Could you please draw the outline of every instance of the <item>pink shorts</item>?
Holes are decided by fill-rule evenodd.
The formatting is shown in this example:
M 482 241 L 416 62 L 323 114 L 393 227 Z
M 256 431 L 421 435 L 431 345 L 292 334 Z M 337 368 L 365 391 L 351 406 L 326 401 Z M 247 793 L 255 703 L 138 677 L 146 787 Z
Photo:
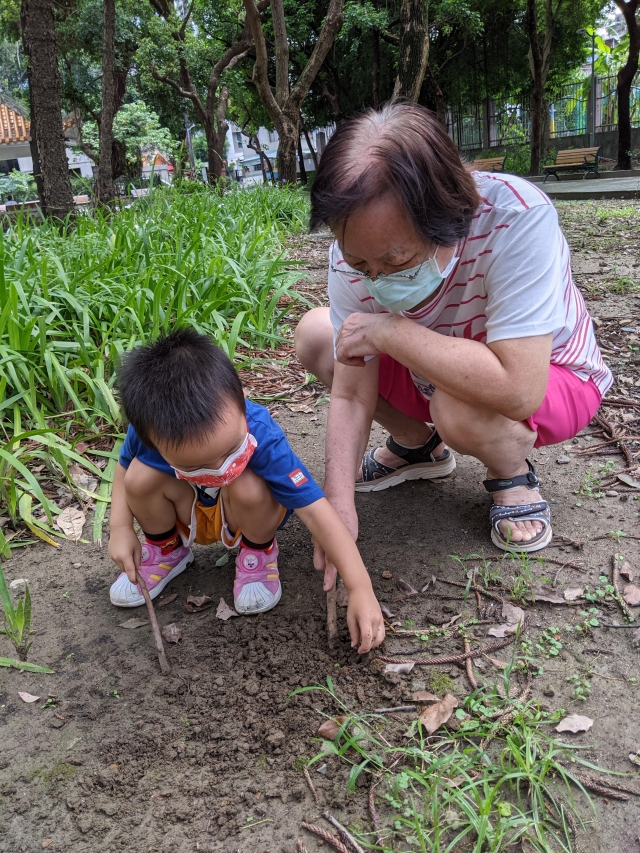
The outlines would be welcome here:
M 585 382 L 567 368 L 551 364 L 546 394 L 540 408 L 524 421 L 538 433 L 535 447 L 557 444 L 572 438 L 588 425 L 601 404 L 602 397 L 592 379 Z M 392 407 L 418 420 L 431 421 L 429 403 L 421 394 L 412 381 L 409 370 L 386 354 L 382 354 L 380 358 L 379 381 L 379 393 Z

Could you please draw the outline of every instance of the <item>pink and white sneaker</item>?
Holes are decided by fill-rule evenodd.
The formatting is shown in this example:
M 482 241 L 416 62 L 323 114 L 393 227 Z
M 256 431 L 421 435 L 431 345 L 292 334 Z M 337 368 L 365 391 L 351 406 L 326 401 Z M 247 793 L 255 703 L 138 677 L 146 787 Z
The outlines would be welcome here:
M 255 550 L 242 545 L 236 558 L 236 576 L 234 586 L 234 605 L 237 612 L 241 614 L 255 614 L 267 611 L 276 606 L 281 597 L 282 592 L 277 563 L 279 550 L 275 541 L 268 550 Z
M 163 554 L 161 548 L 146 541 L 142 548 L 142 558 L 139 572 L 145 582 L 152 599 L 156 598 L 170 581 L 186 569 L 194 558 L 191 549 L 181 545 L 168 553 Z M 144 604 L 144 599 L 138 585 L 130 582 L 127 576 L 123 571 L 118 577 L 110 588 L 110 599 L 112 604 L 119 607 L 137 607 Z

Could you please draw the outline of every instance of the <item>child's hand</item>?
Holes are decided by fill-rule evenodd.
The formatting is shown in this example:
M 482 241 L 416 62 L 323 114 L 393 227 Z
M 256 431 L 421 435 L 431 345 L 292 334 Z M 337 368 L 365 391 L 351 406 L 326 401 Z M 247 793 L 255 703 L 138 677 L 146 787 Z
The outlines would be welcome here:
M 111 529 L 108 550 L 109 556 L 119 567 L 122 571 L 126 572 L 128 578 L 133 584 L 137 582 L 136 573 L 140 566 L 142 546 L 132 527 L 117 527 Z
M 384 621 L 379 605 L 372 588 L 356 588 L 349 591 L 349 600 L 347 612 L 347 621 L 350 633 L 352 647 L 358 646 L 358 653 L 363 654 L 380 645 L 385 637 Z

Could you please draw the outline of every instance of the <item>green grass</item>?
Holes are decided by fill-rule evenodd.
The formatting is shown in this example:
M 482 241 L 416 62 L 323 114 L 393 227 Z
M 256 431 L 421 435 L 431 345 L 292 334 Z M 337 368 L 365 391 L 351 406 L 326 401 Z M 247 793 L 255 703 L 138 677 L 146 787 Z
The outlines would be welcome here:
M 590 797 L 576 775 L 588 768 L 605 772 L 579 757 L 579 748 L 555 738 L 551 730 L 565 711 L 546 712 L 536 700 L 503 697 L 495 685 L 482 687 L 463 700 L 451 723 L 429 737 L 417 720 L 411 721 L 408 732 L 398 732 L 388 720 L 374 714 L 355 714 L 340 700 L 329 677 L 326 686 L 302 688 L 291 695 L 317 690 L 327 694 L 345 720 L 333 741 L 323 741 L 309 765 L 334 757 L 349 768 L 348 790 L 353 791 L 363 773 L 374 787 L 377 799 L 386 801 L 386 808 L 380 812 L 382 846 L 375 843 L 374 834 L 353 830 L 364 848 L 399 853 L 498 853 L 507 850 L 528 850 L 540 853 L 570 853 L 575 850 L 576 832 L 589 813 Z M 513 659 L 502 677 L 502 693 L 508 697 L 517 690 L 510 684 L 514 663 Z M 581 793 L 581 805 L 574 797 Z
M 285 234 L 303 229 L 308 215 L 308 202 L 301 192 L 262 186 L 251 191 L 231 191 L 224 194 L 205 188 L 191 193 L 160 189 L 121 212 L 81 214 L 63 229 L 45 221 L 40 226 L 19 217 L 0 238 L 0 510 L 10 516 L 13 523 L 19 518 L 40 538 L 58 535 L 52 525 L 59 507 L 50 499 L 51 489 L 63 483 L 81 498 L 68 470 L 77 461 L 99 479 L 98 506 L 108 503 L 114 464 L 110 447 L 121 432 L 120 410 L 114 388 L 116 362 L 123 352 L 176 326 L 189 325 L 213 337 L 232 359 L 248 363 L 256 351 L 280 344 L 290 322 L 291 303 L 298 297 L 290 290 L 297 276 L 283 255 Z M 93 465 L 75 451 L 77 442 L 105 438 Z M 8 554 L 8 543 L 0 530 L 0 556 Z M 101 522 L 94 527 L 94 538 L 100 538 Z M 107 469 L 96 466 L 107 455 Z

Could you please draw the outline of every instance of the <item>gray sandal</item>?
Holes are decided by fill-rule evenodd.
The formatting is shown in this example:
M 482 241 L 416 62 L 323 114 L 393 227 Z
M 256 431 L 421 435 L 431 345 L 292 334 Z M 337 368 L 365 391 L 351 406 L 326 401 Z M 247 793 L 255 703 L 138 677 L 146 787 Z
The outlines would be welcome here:
M 356 492 L 369 492 L 383 490 L 409 480 L 424 479 L 434 479 L 444 477 L 451 473 L 456 467 L 455 457 L 448 448 L 437 459 L 432 453 L 442 440 L 435 429 L 428 441 L 421 448 L 408 448 L 398 444 L 390 435 L 386 443 L 387 449 L 405 461 L 403 465 L 396 467 L 388 466 L 375 459 L 375 449 L 369 450 L 364 454 L 362 466 L 362 477 L 356 481 L 355 488 Z
M 493 544 L 500 549 L 517 553 L 533 552 L 542 549 L 550 543 L 552 538 L 551 515 L 551 509 L 548 501 L 540 501 L 516 506 L 505 506 L 494 504 L 490 510 L 491 536 Z M 510 542 L 501 532 L 497 524 L 503 520 L 514 522 L 518 520 L 539 521 L 543 524 L 542 530 L 533 538 L 525 542 Z M 520 486 L 525 486 L 530 489 L 537 489 L 540 484 L 532 464 L 527 460 L 529 470 L 527 474 L 518 476 L 508 479 L 490 479 L 482 481 L 485 488 L 491 494 Z

